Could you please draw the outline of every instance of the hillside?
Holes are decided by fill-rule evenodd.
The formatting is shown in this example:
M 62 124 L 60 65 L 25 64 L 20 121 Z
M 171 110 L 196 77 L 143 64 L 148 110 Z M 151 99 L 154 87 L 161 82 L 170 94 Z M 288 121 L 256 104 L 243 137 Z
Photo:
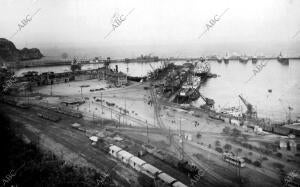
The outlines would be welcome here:
M 3 61 L 19 61 L 35 59 L 39 59 L 43 57 L 43 56 L 39 49 L 35 48 L 30 49 L 26 48 L 20 49 L 22 50 L 17 49 L 13 43 L 13 42 L 10 41 L 4 38 L 0 38 L 0 62 Z

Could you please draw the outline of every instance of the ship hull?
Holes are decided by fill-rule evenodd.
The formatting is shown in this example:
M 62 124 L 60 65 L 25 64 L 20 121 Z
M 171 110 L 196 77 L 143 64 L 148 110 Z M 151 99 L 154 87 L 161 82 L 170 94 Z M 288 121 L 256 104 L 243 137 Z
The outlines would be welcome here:
M 285 65 L 289 65 L 289 59 L 287 58 L 278 58 L 278 60 L 281 64 Z
M 256 58 L 252 58 L 252 62 L 253 64 L 257 63 L 258 60 Z
M 224 63 L 227 64 L 229 64 L 229 59 L 224 59 Z

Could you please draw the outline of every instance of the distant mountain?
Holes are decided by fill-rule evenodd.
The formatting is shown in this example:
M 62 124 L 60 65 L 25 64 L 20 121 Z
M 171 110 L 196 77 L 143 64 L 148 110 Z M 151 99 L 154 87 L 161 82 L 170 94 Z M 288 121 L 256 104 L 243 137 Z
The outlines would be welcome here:
M 17 49 L 13 43 L 13 42 L 10 41 L 4 38 L 0 38 L 0 61 L 18 61 L 35 59 L 39 59 L 43 57 L 43 56 L 39 49 L 35 48 L 30 49 L 26 48 L 24 48 L 21 50 Z

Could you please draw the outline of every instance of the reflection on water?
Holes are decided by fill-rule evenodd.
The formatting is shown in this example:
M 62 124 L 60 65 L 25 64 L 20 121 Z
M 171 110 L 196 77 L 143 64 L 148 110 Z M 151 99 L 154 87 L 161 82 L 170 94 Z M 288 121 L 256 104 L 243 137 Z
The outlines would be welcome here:
M 237 106 L 242 106 L 244 111 L 247 109 L 238 97 L 241 93 L 243 97 L 257 109 L 259 117 L 269 117 L 278 120 L 285 120 L 288 114 L 288 108 L 290 105 L 293 109 L 291 112 L 293 118 L 300 116 L 300 100 L 298 96 L 300 95 L 300 60 L 290 60 L 290 66 L 283 66 L 275 60 L 270 60 L 267 65 L 248 82 L 247 81 L 252 75 L 256 65 L 251 63 L 243 64 L 236 61 L 232 61 L 228 64 L 211 62 L 211 66 L 212 72 L 220 75 L 221 77 L 209 79 L 206 84 L 199 89 L 201 93 L 206 96 L 214 99 L 216 103 L 215 108 L 219 108 Z M 197 107 L 204 102 L 200 99 L 194 103 Z
M 283 120 L 286 119 L 288 112 L 288 107 L 290 106 L 294 109 L 291 111 L 292 117 L 300 116 L 300 100 L 298 97 L 300 94 L 300 60 L 290 60 L 289 66 L 283 66 L 275 60 L 270 60 L 267 65 L 248 82 L 245 82 L 253 75 L 253 71 L 260 62 L 259 60 L 256 65 L 250 62 L 246 64 L 239 63 L 238 61 L 232 61 L 228 64 L 213 62 L 211 62 L 211 71 L 221 76 L 209 79 L 200 89 L 200 92 L 205 96 L 214 99 L 216 103 L 214 108 L 237 106 L 242 106 L 245 112 L 246 109 L 242 102 L 238 99 L 239 93 L 258 109 L 258 116 L 263 117 L 268 117 L 279 120 Z M 146 76 L 148 72 L 152 71 L 152 67 L 155 69 L 162 66 L 162 62 L 154 62 L 150 63 L 113 63 L 109 66 L 114 69 L 117 64 L 119 70 L 131 76 Z M 27 71 L 38 71 L 39 73 L 48 71 L 59 72 L 70 71 L 70 66 L 55 66 L 53 67 L 39 67 L 19 69 L 16 73 L 17 76 Z M 84 65 L 82 69 L 93 69 L 103 67 L 102 64 L 91 64 L 87 65 Z M 199 106 L 204 103 L 201 98 L 193 103 L 195 106 Z M 175 64 L 182 64 L 186 61 L 180 61 Z

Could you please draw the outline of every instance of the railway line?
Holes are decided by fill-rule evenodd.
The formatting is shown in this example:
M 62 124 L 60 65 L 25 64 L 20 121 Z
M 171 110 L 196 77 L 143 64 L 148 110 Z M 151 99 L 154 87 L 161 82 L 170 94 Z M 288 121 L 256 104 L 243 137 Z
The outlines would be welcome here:
M 77 131 L 68 126 L 63 125 L 62 122 L 56 123 L 50 122 L 46 120 L 42 120 L 35 115 L 34 112 L 24 112 L 14 108 L 10 107 L 4 107 L 8 113 L 9 117 L 15 121 L 30 125 L 39 130 L 40 132 L 37 136 L 43 137 L 45 135 L 50 138 L 69 149 L 70 151 L 79 155 L 78 158 L 83 158 L 89 163 L 93 165 L 102 175 L 106 174 L 102 171 L 108 171 L 112 166 L 116 164 L 116 161 L 102 151 L 91 146 L 89 141 L 83 132 Z M 127 173 L 131 174 L 126 178 L 130 178 L 130 176 L 136 176 L 136 173 L 122 165 L 118 165 L 117 170 L 121 171 L 123 170 L 125 171 L 120 173 Z M 118 176 L 125 181 L 126 176 Z M 40 108 L 39 111 L 43 110 L 42 111 L 46 112 L 46 110 Z M 115 181 L 119 184 L 123 181 Z M 36 111 L 37 108 L 29 110 Z M 42 139 L 39 141 L 43 141 Z
M 217 185 L 224 186 L 231 186 L 232 184 L 231 182 L 221 177 L 217 174 L 209 169 L 209 166 L 205 165 L 204 164 L 204 163 L 201 164 L 191 156 L 188 154 L 183 152 L 182 148 L 179 144 L 179 140 L 178 143 L 175 139 L 175 141 L 172 141 L 174 146 L 178 152 L 182 152 L 182 157 L 186 158 L 188 161 L 192 161 L 192 163 L 196 165 L 198 168 L 202 170 L 203 175 L 203 179 L 198 181 L 200 183 L 203 185 L 213 184 L 213 186 L 219 186 Z M 168 134 L 166 127 L 163 122 L 160 116 L 160 111 L 159 113 L 160 108 L 155 91 L 151 86 L 150 91 L 151 98 L 154 106 L 155 117 L 158 124 L 158 125 L 165 134 Z

